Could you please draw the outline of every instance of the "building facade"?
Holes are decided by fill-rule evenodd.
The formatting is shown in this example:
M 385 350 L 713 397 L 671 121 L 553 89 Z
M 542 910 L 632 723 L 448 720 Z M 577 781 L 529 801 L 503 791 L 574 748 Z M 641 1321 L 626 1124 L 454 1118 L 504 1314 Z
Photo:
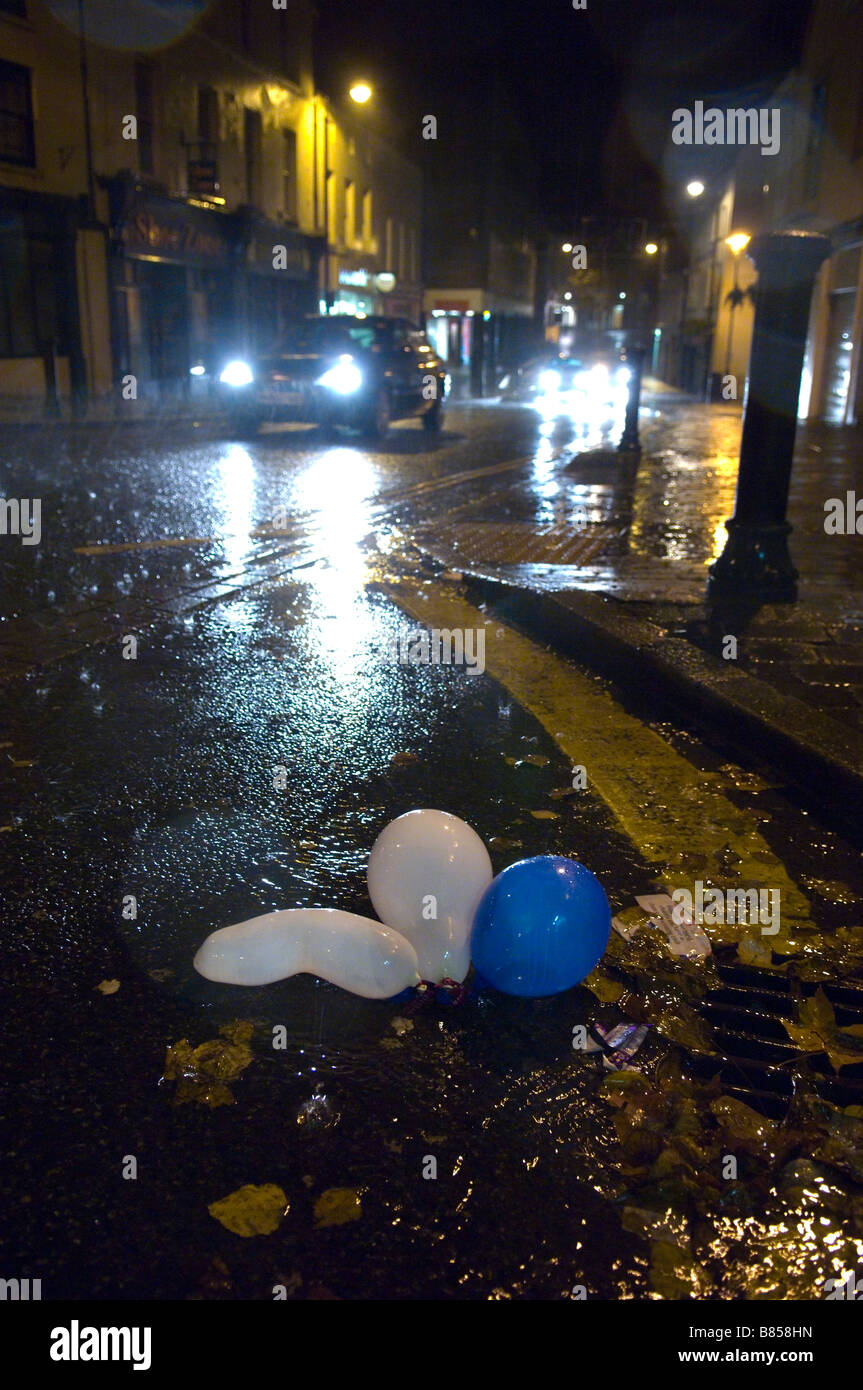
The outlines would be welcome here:
M 815 0 L 799 67 L 788 74 L 766 103 L 779 111 L 781 136 L 778 154 L 765 158 L 757 148 L 743 147 L 731 167 L 715 174 L 685 221 L 685 254 L 663 279 L 654 366 L 658 374 L 695 394 L 743 401 L 751 346 L 756 272 L 745 251 L 728 244 L 728 237 L 751 238 L 767 232 L 795 228 L 817 231 L 828 237 L 831 249 L 815 280 L 798 410 L 799 417 L 845 425 L 863 422 L 863 7 L 854 0 Z M 729 377 L 734 386 L 722 390 Z
M 134 50 L 100 27 L 106 7 L 47 0 L 0 0 L 0 396 L 68 394 L 79 404 L 128 389 L 140 396 L 184 395 L 229 354 L 267 347 L 297 314 L 315 311 L 420 313 L 421 174 L 362 125 L 362 114 L 336 108 L 314 90 L 311 56 L 313 11 L 310 0 L 295 0 L 284 8 L 238 0 L 200 4 L 191 24 L 155 49 Z

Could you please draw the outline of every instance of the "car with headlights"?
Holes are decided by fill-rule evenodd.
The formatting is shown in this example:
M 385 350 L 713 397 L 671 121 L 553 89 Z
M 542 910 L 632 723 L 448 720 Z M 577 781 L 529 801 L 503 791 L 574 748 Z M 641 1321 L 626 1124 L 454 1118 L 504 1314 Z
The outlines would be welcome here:
M 556 352 L 541 355 L 525 362 L 503 376 L 497 385 L 502 397 L 545 406 L 558 402 L 570 409 L 589 403 L 594 412 L 597 408 L 617 409 L 625 400 L 631 371 L 616 353 L 608 352 L 593 352 L 582 355 Z
M 256 433 L 264 422 L 311 422 L 328 429 L 343 426 L 356 428 L 369 437 L 382 438 L 392 420 L 419 416 L 427 432 L 441 429 L 443 406 L 449 380 L 443 362 L 436 356 L 423 331 L 405 319 L 371 316 L 310 316 L 292 325 L 272 350 L 250 358 L 237 358 L 225 363 L 219 374 L 219 388 L 232 432 L 245 436 Z

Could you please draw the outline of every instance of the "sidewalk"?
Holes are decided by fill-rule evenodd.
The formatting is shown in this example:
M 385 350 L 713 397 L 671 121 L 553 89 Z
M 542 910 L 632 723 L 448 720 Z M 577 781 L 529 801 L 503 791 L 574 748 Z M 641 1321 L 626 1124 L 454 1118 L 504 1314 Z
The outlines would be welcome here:
M 767 757 L 809 794 L 863 817 L 863 536 L 826 534 L 824 502 L 853 490 L 863 498 L 863 431 L 826 426 L 802 426 L 798 429 L 789 511 L 792 556 L 800 574 L 797 604 L 709 607 L 704 600 L 707 566 L 725 544 L 724 520 L 733 513 L 741 421 L 738 408 L 697 403 L 656 389 L 647 389 L 641 421 L 642 460 L 627 464 L 612 449 L 565 453 L 555 464 L 540 458 L 507 486 L 418 534 L 417 543 L 450 570 L 462 571 L 474 592 L 562 651 L 638 694 Z

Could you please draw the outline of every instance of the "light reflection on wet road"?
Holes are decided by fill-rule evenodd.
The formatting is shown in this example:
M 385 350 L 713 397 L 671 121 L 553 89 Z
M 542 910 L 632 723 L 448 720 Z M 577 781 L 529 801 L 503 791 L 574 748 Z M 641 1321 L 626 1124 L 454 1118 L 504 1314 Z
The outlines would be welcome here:
M 657 463 L 631 485 L 597 459 L 566 473 L 574 430 L 522 409 L 454 408 L 439 442 L 401 426 L 379 452 L 286 431 L 246 444 L 217 438 L 162 441 L 140 430 L 78 432 L 37 454 L 23 432 L 2 464 L 5 494 L 43 496 L 43 546 L 3 551 L 7 604 L 1 639 L 15 676 L 0 691 L 9 734 L 4 779 L 10 798 L 3 877 L 9 982 L 19 990 L 6 1015 L 22 1046 L 3 1060 L 13 1073 L 3 1197 L 18 1213 L 11 1251 L 30 1269 L 34 1256 L 51 1261 L 52 1296 L 271 1297 L 273 1283 L 299 1281 L 300 1297 L 319 1284 L 342 1297 L 563 1297 L 582 1278 L 596 1297 L 643 1296 L 650 1290 L 648 1246 L 611 1204 L 624 1194 L 610 1109 L 596 1098 L 595 1072 L 573 1062 L 571 1028 L 598 1008 L 586 990 L 535 1003 L 494 997 L 420 1016 L 405 1034 L 392 1029 L 394 1005 L 373 1005 L 306 978 L 253 992 L 211 986 L 191 971 L 192 951 L 213 927 L 295 902 L 369 912 L 363 869 L 373 837 L 388 819 L 416 805 L 443 805 L 470 821 L 490 844 L 495 868 L 537 852 L 573 853 L 592 865 L 620 907 L 651 880 L 651 869 L 597 795 L 557 800 L 572 770 L 548 728 L 492 677 L 396 665 L 386 650 L 405 617 L 387 594 L 409 569 L 411 528 L 482 513 L 505 524 L 631 523 L 627 544 L 638 554 L 703 561 L 715 552 L 718 525 L 731 512 L 738 417 L 719 411 L 705 443 L 702 412 L 676 431 L 673 456 L 665 416 L 644 421 Z M 236 1015 L 254 1023 L 254 1060 L 229 1107 L 175 1106 L 159 1080 L 166 1046 L 187 1035 L 197 1045 Z M 808 823 L 766 782 L 755 793 L 731 791 L 771 843 L 786 841 L 811 873 L 851 874 L 848 847 Z M 269 1243 L 238 1243 L 209 1218 L 207 1205 L 243 1183 L 278 1181 L 291 1198 L 291 1224 Z M 825 1262 L 819 1232 L 788 1234 L 776 1289 L 809 1289 Z M 314 1230 L 311 1203 L 321 1191 L 344 1185 L 362 1193 L 363 1220 L 327 1233 Z M 733 1239 L 753 1250 L 776 1228 L 775 1213 L 757 1222 L 738 1217 Z M 117 1154 L 139 1153 L 147 1179 L 117 1195 Z M 707 778 L 718 776 L 722 757 L 690 740 L 684 754 Z M 708 1260 L 712 1288 L 727 1296 L 719 1237 Z M 440 576 L 417 559 L 413 584 L 439 592 Z M 124 663 L 116 634 L 139 632 L 138 659 Z M 439 1157 L 440 1182 L 416 1178 L 425 1153 Z M 288 1027 L 289 1048 L 272 1050 L 274 1025 Z M 273 790 L 276 765 L 290 769 L 287 792 Z M 666 1044 L 653 1036 L 643 1055 L 653 1065 Z M 124 919 L 121 901 L 134 894 L 139 915 Z M 121 989 L 103 997 L 97 983 L 116 977 Z

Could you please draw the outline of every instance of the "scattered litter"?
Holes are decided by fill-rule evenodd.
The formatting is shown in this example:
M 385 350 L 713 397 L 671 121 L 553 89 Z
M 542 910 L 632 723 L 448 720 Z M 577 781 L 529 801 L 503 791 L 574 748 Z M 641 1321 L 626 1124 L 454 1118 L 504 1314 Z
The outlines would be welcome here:
M 609 1028 L 598 1023 L 590 1026 L 589 1031 L 591 1035 L 583 1050 L 589 1053 L 603 1052 L 603 1066 L 609 1071 L 621 1071 L 638 1072 L 638 1068 L 629 1065 L 631 1059 L 642 1045 L 650 1029 L 646 1025 L 622 1024 Z
M 414 1024 L 411 1019 L 398 1016 L 390 1020 L 390 1025 L 397 1035 L 401 1035 L 414 1029 Z
M 693 922 L 690 915 L 673 904 L 671 897 L 665 894 L 635 896 L 637 904 L 649 917 L 647 925 L 655 926 L 665 935 L 668 946 L 673 955 L 693 958 L 705 958 L 711 954 L 710 939 L 700 926 Z M 612 919 L 612 925 L 625 941 L 630 941 L 641 924 L 632 925 L 621 915 Z M 673 917 L 673 911 L 679 912 L 684 919 L 677 923 Z

